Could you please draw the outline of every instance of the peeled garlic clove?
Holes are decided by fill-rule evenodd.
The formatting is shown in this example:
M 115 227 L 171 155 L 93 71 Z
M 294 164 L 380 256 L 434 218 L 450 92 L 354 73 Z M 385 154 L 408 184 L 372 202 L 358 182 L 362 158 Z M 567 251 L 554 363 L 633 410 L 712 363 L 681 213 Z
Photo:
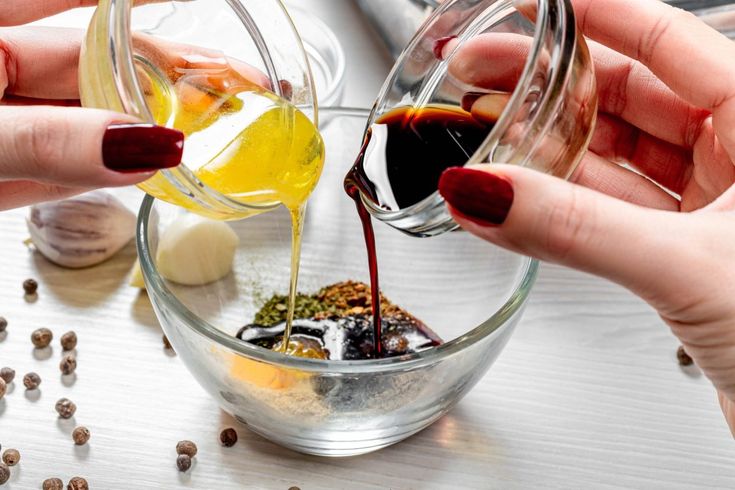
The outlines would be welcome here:
M 33 244 L 40 253 L 55 264 L 70 268 L 81 268 L 96 265 L 110 258 L 124 247 L 135 235 L 136 216 L 117 199 L 106 191 L 94 191 L 65 200 L 38 204 L 31 207 L 29 216 L 26 220 Z
M 157 269 L 164 278 L 183 285 L 197 286 L 214 282 L 228 275 L 232 269 L 236 249 L 239 243 L 239 239 L 233 230 L 225 223 L 188 214 L 179 218 L 166 228 L 160 238 L 156 256 Z
M 142 273 L 142 270 L 140 266 L 140 263 L 137 259 L 131 271 L 131 276 L 129 281 L 129 285 L 134 288 L 145 289 L 146 287 Z

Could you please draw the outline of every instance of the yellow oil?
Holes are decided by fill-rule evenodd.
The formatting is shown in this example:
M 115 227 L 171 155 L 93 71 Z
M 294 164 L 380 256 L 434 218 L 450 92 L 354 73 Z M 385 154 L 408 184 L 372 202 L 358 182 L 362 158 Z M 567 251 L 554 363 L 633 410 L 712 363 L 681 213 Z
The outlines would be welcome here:
M 279 350 L 287 354 L 309 356 L 308 352 L 289 342 L 295 306 L 303 226 L 307 199 L 318 182 L 324 162 L 324 144 L 316 127 L 308 117 L 295 106 L 262 87 L 249 81 L 231 67 L 226 60 L 209 59 L 196 64 L 188 63 L 184 71 L 165 74 L 148 69 L 139 69 L 139 78 L 150 110 L 157 124 L 177 128 L 186 135 L 184 162 L 203 183 L 234 200 L 248 205 L 281 204 L 289 210 L 292 220 L 292 252 L 288 318 L 286 332 Z M 144 189 L 156 197 L 197 212 L 202 211 L 160 174 L 144 184 Z M 244 212 L 241 218 L 258 213 Z

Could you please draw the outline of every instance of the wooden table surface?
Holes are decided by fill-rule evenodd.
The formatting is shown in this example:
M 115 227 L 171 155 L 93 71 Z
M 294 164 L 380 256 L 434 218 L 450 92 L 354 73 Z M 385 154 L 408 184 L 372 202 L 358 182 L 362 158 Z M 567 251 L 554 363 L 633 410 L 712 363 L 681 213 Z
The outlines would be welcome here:
M 162 350 L 160 329 L 146 296 L 125 285 L 135 254 L 132 245 L 108 263 L 92 269 L 71 272 L 54 266 L 24 248 L 26 210 L 0 213 L 0 314 L 9 320 L 8 333 L 0 335 L 0 365 L 16 368 L 18 378 L 0 404 L 0 445 L 19 448 L 23 456 L 5 489 L 38 489 L 43 478 L 85 476 L 93 489 L 184 488 L 209 489 L 263 488 L 275 489 L 370 488 L 735 488 L 735 445 L 723 420 L 711 385 L 695 370 L 679 369 L 675 354 L 678 343 L 651 309 L 621 288 L 595 278 L 556 267 L 544 266 L 524 319 L 496 365 L 455 410 L 428 429 L 402 443 L 370 455 L 345 459 L 325 459 L 301 455 L 278 447 L 238 426 L 241 441 L 231 449 L 220 448 L 217 439 L 220 429 L 234 424 L 192 379 L 180 361 Z M 300 0 L 334 28 L 348 51 L 347 105 L 369 106 L 391 63 L 352 3 L 344 0 Z M 61 353 L 56 339 L 51 350 L 34 351 L 29 340 L 30 331 L 44 325 L 58 336 L 72 328 L 79 334 L 77 376 L 62 380 L 58 368 Z M 184 437 L 196 441 L 200 449 L 193 469 L 185 474 L 177 473 L 174 444 Z M 58 420 L 53 403 L 64 395 L 79 405 L 74 420 Z M 88 446 L 74 447 L 70 434 L 75 423 L 88 426 L 93 434 Z M 25 392 L 20 379 L 27 371 L 37 371 L 44 379 L 39 392 Z M 40 280 L 38 300 L 26 302 L 20 283 L 29 276 Z

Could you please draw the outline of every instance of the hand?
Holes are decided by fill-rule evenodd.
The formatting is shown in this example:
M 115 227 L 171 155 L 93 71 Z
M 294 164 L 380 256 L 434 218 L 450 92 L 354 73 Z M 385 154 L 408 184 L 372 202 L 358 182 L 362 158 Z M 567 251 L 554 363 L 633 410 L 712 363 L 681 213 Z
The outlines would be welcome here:
M 148 178 L 159 169 L 180 164 L 184 137 L 179 131 L 155 126 L 136 124 L 136 120 L 127 115 L 76 107 L 79 96 L 77 81 L 78 56 L 84 32 L 64 29 L 19 27 L 0 29 L 0 126 L 3 130 L 0 134 L 0 210 L 25 205 L 37 201 L 57 199 L 98 187 L 132 185 Z M 7 0 L 0 12 L 0 25 L 5 26 L 30 21 L 81 4 L 94 5 L 97 1 L 41 0 Z
M 691 15 L 656 0 L 573 0 L 580 28 L 597 43 L 591 43 L 600 97 L 600 119 L 588 154 L 569 183 L 521 167 L 497 165 L 448 170 L 441 179 L 440 190 L 458 224 L 479 237 L 522 254 L 584 270 L 616 281 L 651 303 L 720 393 L 721 406 L 731 429 L 735 434 L 735 264 L 735 102 L 735 44 Z M 458 53 L 476 66 L 481 66 L 482 49 Z M 640 174 L 619 165 L 620 161 L 633 166 Z

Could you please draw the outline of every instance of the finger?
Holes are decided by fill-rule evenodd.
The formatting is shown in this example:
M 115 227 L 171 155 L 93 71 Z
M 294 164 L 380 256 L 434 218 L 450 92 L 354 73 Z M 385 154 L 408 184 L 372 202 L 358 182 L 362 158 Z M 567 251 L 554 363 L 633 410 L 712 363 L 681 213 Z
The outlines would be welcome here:
M 151 176 L 154 171 L 180 164 L 183 148 L 183 134 L 176 130 L 148 125 L 119 125 L 120 122 L 130 122 L 130 118 L 120 114 L 99 110 L 59 107 L 34 106 L 30 107 L 5 107 L 0 110 L 0 127 L 5 128 L 0 134 L 0 180 L 30 180 L 73 187 L 89 187 L 122 186 L 139 182 Z
M 18 25 L 22 24 L 50 16 L 76 7 L 93 6 L 97 4 L 97 0 L 4 0 L 2 9 L 0 9 L 0 26 L 5 26 Z
M 588 152 L 580 163 L 571 179 L 575 183 L 598 191 L 621 200 L 644 207 L 670 211 L 680 211 L 680 201 L 647 178 L 608 160 L 592 152 Z
M 691 104 L 712 111 L 714 126 L 731 158 L 735 156 L 735 65 L 729 61 L 735 59 L 735 44 L 722 34 L 703 23 L 692 14 L 669 6 L 657 0 L 573 0 L 580 27 L 591 38 L 643 63 L 676 93 Z M 626 22 L 620 22 L 621 15 L 625 17 Z
M 692 157 L 692 151 L 661 140 L 622 120 L 606 114 L 600 114 L 590 145 L 590 150 L 604 158 L 617 162 L 626 162 L 631 164 L 645 175 L 662 186 L 680 195 L 688 184 L 693 171 Z
M 449 169 L 441 178 L 440 191 L 450 206 L 451 213 L 462 227 L 486 240 L 522 254 L 572 267 L 611 279 L 650 299 L 655 295 L 680 295 L 681 287 L 671 287 L 682 279 L 675 276 L 681 268 L 671 268 L 671 261 L 676 260 L 671 231 L 679 229 L 678 213 L 650 210 L 621 201 L 592 190 L 518 166 L 485 165 L 480 167 Z
M 14 181 L 10 182 L 0 182 L 0 211 L 21 207 L 40 202 L 57 200 L 71 197 L 86 192 L 92 189 L 86 188 L 68 187 L 31 181 Z
M 595 64 L 595 73 L 599 96 L 599 110 L 616 116 L 667 142 L 689 148 L 693 146 L 702 124 L 711 115 L 709 111 L 690 104 L 677 95 L 641 63 L 597 43 L 591 42 L 589 48 Z M 490 90 L 512 91 L 521 77 L 532 41 L 530 37 L 513 34 L 488 33 L 478 36 L 468 41 L 452 55 L 459 45 L 457 40 L 449 41 L 442 50 L 442 56 L 450 57 L 448 70 L 452 76 L 469 86 Z
M 57 99 L 79 99 L 79 92 L 77 79 L 79 55 L 83 32 L 75 29 L 39 27 L 16 28 L 0 29 L 0 98 L 7 94 L 27 97 Z

